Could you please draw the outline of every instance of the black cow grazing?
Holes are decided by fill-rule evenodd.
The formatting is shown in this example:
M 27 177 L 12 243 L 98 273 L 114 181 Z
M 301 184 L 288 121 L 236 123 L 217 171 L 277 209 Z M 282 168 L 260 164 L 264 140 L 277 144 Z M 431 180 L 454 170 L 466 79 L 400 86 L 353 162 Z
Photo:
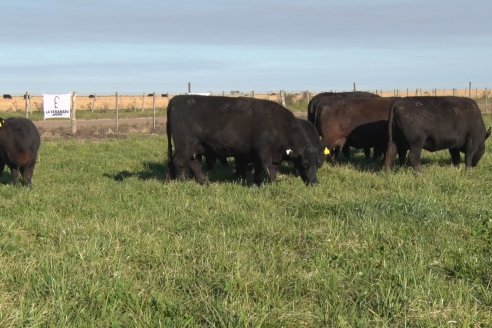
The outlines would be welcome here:
M 307 138 L 308 147 L 315 150 L 316 154 L 317 164 L 318 168 L 321 168 L 324 162 L 324 155 L 319 134 L 313 125 L 309 121 L 299 118 L 295 118 L 298 122 L 300 127 L 304 132 Z M 255 161 L 251 158 L 235 158 L 236 168 L 236 177 L 244 179 L 246 178 L 246 173 L 251 170 L 250 164 Z M 290 157 L 287 153 L 283 155 L 283 160 L 293 162 L 294 166 L 296 170 L 304 181 L 308 178 L 304 175 L 304 171 L 302 167 L 301 168 L 302 163 L 294 158 Z
M 392 108 L 388 124 L 389 134 L 388 147 L 384 164 L 386 170 L 391 168 L 397 152 L 401 154 L 409 150 L 409 162 L 415 170 L 419 169 L 422 148 L 432 152 L 445 149 L 449 150 L 453 165 L 458 166 L 460 162 L 460 152 L 465 152 L 465 164 L 467 168 L 476 166 L 484 153 L 485 149 L 485 140 L 490 136 L 491 128 L 487 131 L 479 108 L 475 101 L 469 98 L 449 96 L 440 97 L 406 97 L 396 102 Z
M 360 98 L 364 99 L 369 98 L 381 98 L 377 95 L 369 92 L 355 91 L 357 92 L 342 92 L 336 93 L 330 92 L 326 92 L 318 94 L 311 99 L 308 105 L 308 120 L 315 125 L 321 135 L 322 133 L 322 127 L 323 123 L 319 120 L 325 111 L 326 112 L 345 104 L 347 98 Z M 363 148 L 366 158 L 370 159 L 370 147 L 362 147 L 355 140 L 355 143 L 351 143 L 350 137 L 345 142 L 342 150 L 347 159 L 350 155 L 350 146 L 357 148 Z M 332 154 L 336 161 L 338 159 L 339 149 L 337 147 Z M 374 158 L 378 157 L 382 151 L 379 149 L 374 149 Z
M 244 97 L 237 98 L 217 96 L 181 95 L 172 98 L 168 106 L 167 117 L 168 152 L 168 171 L 171 178 L 185 179 L 189 168 L 199 183 L 206 183 L 206 178 L 203 173 L 199 156 L 211 151 L 218 156 L 229 157 L 233 156 L 241 163 L 248 163 L 252 159 L 255 169 L 254 180 L 256 184 L 260 184 L 263 170 L 267 175 L 269 180 L 274 182 L 277 170 L 285 154 L 296 161 L 304 181 L 308 184 L 315 184 L 317 180 L 316 174 L 318 166 L 318 149 L 313 149 L 309 144 L 309 138 L 301 127 L 299 122 L 289 110 L 274 102 Z M 171 150 L 174 142 L 175 153 Z
M 4 120 L 0 117 L 0 175 L 3 171 L 6 164 L 11 169 L 11 181 L 14 186 L 18 184 L 19 173 L 21 174 L 27 186 L 31 186 L 33 173 L 40 144 L 40 135 L 35 125 L 30 120 L 23 118 L 9 118 Z
M 379 97 L 364 98 L 358 97 L 353 98 L 342 98 L 326 107 L 321 106 L 317 125 L 322 138 L 322 145 L 330 150 L 334 155 L 335 160 L 338 160 L 338 151 L 348 143 L 352 146 L 365 149 L 375 148 L 375 154 L 385 152 L 387 145 L 387 124 L 390 110 L 393 103 L 398 98 L 392 97 L 387 98 Z
M 3 99 L 12 99 L 12 96 L 9 94 L 3 94 Z

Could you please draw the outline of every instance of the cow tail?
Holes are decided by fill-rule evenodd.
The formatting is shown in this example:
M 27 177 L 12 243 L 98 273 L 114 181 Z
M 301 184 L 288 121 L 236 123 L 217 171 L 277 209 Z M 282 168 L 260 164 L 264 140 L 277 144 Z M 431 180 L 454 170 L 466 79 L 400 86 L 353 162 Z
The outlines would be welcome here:
M 384 157 L 384 161 L 383 168 L 385 171 L 391 168 L 393 164 L 394 158 L 395 158 L 393 153 L 394 149 L 392 146 L 394 145 L 393 134 L 394 116 L 394 112 L 400 100 L 396 100 L 391 106 L 389 111 L 387 131 L 388 135 L 387 136 L 387 142 L 386 153 Z
M 313 113 L 314 110 L 313 105 L 314 105 L 312 99 L 311 99 L 308 104 L 308 121 L 314 124 L 314 120 Z
M 394 116 L 394 111 L 396 108 L 399 102 L 399 100 L 396 100 L 392 105 L 389 112 L 388 125 L 388 147 L 393 141 L 393 134 Z
M 168 103 L 167 112 L 166 128 L 168 147 L 168 170 L 171 170 L 172 160 L 173 156 L 172 151 L 173 153 L 172 146 L 172 130 L 171 117 L 170 113 L 172 109 L 172 102 L 173 104 L 172 98 L 169 104 Z

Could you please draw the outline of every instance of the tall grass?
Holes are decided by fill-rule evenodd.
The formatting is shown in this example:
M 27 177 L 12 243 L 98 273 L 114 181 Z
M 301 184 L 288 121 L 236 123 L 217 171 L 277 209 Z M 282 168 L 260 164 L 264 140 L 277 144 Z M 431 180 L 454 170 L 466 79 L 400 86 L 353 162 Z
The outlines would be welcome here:
M 387 174 L 380 172 L 381 162 L 367 164 L 360 153 L 338 166 L 324 165 L 319 172 L 320 185 L 310 188 L 304 186 L 300 178 L 286 173 L 280 175 L 278 181 L 258 188 L 233 182 L 231 169 L 218 167 L 210 176 L 211 184 L 205 188 L 192 181 L 164 183 L 166 139 L 157 135 L 134 135 L 121 140 L 56 140 L 43 142 L 31 190 L 0 184 L 0 326 L 33 327 L 37 326 L 94 327 L 196 327 L 201 326 L 236 327 L 375 327 L 488 326 L 492 321 L 492 160 L 490 140 L 486 154 L 475 170 L 454 169 L 446 152 L 424 153 L 422 172 L 418 175 L 405 166 Z M 9 173 L 4 173 L 3 182 L 9 181 Z

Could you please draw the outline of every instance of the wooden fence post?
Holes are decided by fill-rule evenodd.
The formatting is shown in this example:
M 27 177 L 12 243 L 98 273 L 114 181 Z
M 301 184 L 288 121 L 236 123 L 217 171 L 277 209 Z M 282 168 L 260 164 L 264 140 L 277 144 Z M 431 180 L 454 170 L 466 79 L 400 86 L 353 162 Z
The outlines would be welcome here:
M 119 109 L 118 96 L 118 92 L 116 92 L 115 95 L 115 99 L 116 115 L 116 132 L 119 132 Z
M 25 113 L 27 119 L 29 116 L 29 94 L 27 91 L 24 96 L 25 102 Z
M 286 107 L 285 92 L 285 91 L 280 90 L 280 95 L 281 103 L 283 107 Z
M 96 98 L 96 94 L 93 94 L 93 96 L 91 106 L 91 112 L 95 111 L 94 110 L 94 107 Z
M 142 97 L 142 104 L 141 111 L 144 112 L 144 108 L 145 96 L 145 92 L 143 92 Z
M 485 113 L 487 113 L 488 105 L 488 91 L 486 87 L 485 89 Z
M 72 134 L 76 134 L 77 130 L 76 119 L 76 92 L 72 92 L 71 103 L 72 110 L 71 113 L 71 126 Z
M 152 103 L 153 113 L 153 130 L 155 130 L 156 122 L 156 108 L 155 104 L 156 98 L 156 94 L 157 93 L 153 92 L 153 99 Z

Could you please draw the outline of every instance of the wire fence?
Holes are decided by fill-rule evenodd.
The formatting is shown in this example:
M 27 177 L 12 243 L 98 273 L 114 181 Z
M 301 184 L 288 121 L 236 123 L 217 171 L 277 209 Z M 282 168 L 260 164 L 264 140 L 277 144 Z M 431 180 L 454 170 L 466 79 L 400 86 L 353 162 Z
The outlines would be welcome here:
M 159 113 L 164 111 L 173 95 L 165 93 L 144 93 L 137 95 L 121 95 L 117 93 L 101 95 L 93 94 L 78 94 L 76 98 L 76 108 L 80 118 L 102 118 L 111 117 L 116 110 L 124 117 L 132 117 L 147 116 L 154 112 Z M 492 114 L 491 92 L 488 88 L 482 89 L 419 89 L 367 90 L 384 97 L 401 96 L 461 96 L 473 98 L 480 107 L 483 113 Z M 231 97 L 244 96 L 269 100 L 278 102 L 294 111 L 306 111 L 309 100 L 319 92 L 304 91 L 288 92 L 279 89 L 279 91 L 264 93 L 232 91 L 208 94 L 214 95 L 233 96 Z M 23 113 L 34 118 L 41 115 L 43 110 L 43 96 L 26 94 L 22 95 L 4 95 L 0 100 L 0 112 L 11 112 Z M 339 92 L 343 90 L 325 90 L 333 92 Z

